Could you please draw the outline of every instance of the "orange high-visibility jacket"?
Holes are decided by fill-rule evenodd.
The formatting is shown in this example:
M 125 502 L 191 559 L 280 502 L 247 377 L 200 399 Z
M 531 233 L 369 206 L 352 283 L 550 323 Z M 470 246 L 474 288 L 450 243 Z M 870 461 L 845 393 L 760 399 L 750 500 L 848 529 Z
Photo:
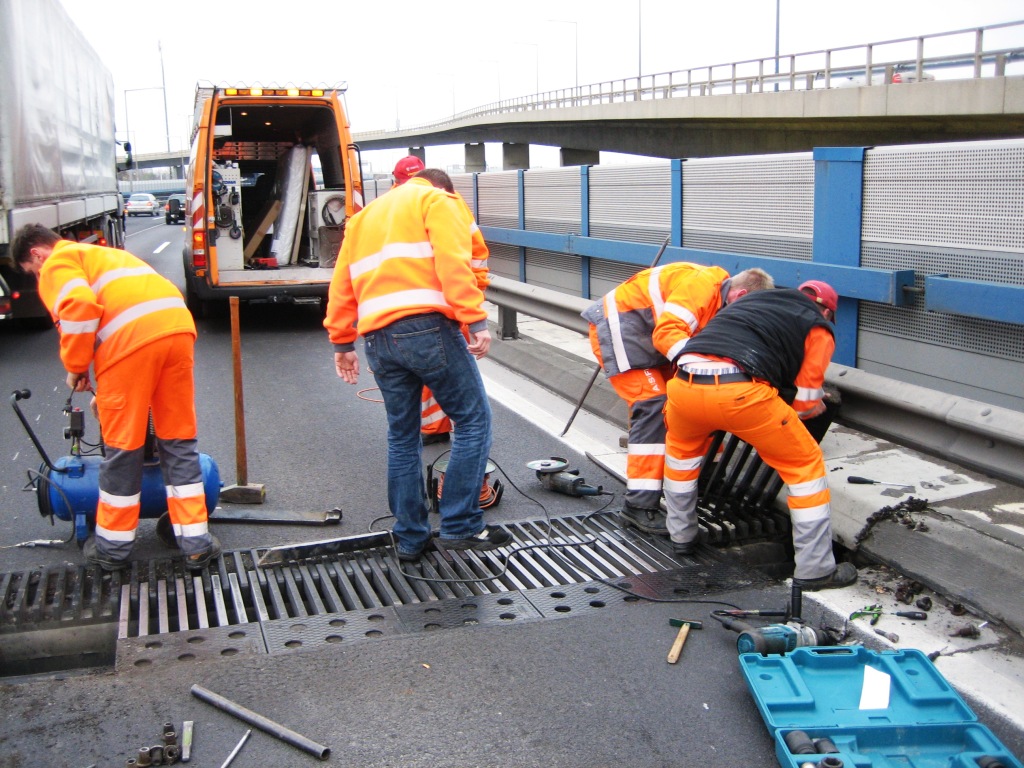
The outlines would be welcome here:
M 724 304 L 722 286 L 730 275 L 722 268 L 683 262 L 675 262 L 641 271 L 611 291 L 584 311 L 581 315 L 596 328 L 605 371 L 610 376 L 633 369 L 640 369 L 665 365 L 679 356 L 688 339 L 704 326 Z
M 453 195 L 432 186 L 426 179 L 414 178 L 376 199 L 349 220 L 330 289 L 327 315 L 324 324 L 337 351 L 351 351 L 357 335 L 382 328 L 403 317 L 431 312 L 438 312 L 467 326 L 472 333 L 486 328 L 487 313 L 482 307 L 484 297 L 471 266 L 472 242 L 464 208 Z
M 40 270 L 38 287 L 41 299 L 59 325 L 61 361 L 70 373 L 85 373 L 93 363 L 96 375 L 141 347 L 156 339 L 180 333 L 197 334 L 193 318 L 176 286 L 143 261 L 122 250 L 60 240 Z
M 482 290 L 486 289 L 490 282 L 489 267 L 489 249 L 470 208 L 461 194 L 455 193 L 456 197 L 469 221 L 472 243 L 472 249 L 471 266 L 477 280 L 477 284 Z

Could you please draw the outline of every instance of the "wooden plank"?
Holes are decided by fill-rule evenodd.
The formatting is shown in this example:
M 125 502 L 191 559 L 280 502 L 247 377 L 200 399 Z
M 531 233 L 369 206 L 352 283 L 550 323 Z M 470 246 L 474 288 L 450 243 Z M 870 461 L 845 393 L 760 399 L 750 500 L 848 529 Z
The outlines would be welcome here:
M 304 166 L 301 198 L 299 212 L 296 223 L 296 227 L 292 247 L 289 264 L 293 264 L 297 263 L 297 257 L 301 243 L 302 235 L 307 215 L 308 215 L 307 206 L 311 168 L 311 150 L 306 147 L 306 162 Z
M 279 200 L 272 200 L 270 204 L 265 208 L 265 212 L 260 217 L 260 223 L 255 232 L 250 238 L 249 242 L 244 246 L 243 255 L 244 259 L 248 260 L 255 252 L 280 213 L 282 205 Z

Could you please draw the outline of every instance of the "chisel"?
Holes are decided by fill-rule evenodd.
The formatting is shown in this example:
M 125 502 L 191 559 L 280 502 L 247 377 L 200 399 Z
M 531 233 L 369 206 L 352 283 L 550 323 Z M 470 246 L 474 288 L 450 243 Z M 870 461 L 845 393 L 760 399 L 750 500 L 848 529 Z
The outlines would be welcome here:
M 847 481 L 852 484 L 882 484 L 892 486 L 910 488 L 915 488 L 913 484 L 898 483 L 875 480 L 859 476 L 848 476 Z

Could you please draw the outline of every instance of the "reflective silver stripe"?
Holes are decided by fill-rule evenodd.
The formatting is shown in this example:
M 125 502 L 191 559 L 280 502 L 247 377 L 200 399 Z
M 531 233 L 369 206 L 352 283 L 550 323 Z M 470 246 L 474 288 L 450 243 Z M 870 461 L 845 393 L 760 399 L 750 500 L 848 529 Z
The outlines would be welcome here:
M 660 287 L 660 273 L 662 268 L 656 268 L 651 271 L 648 281 L 648 292 L 651 299 L 655 323 L 664 310 L 665 303 Z
M 641 444 L 628 443 L 628 455 L 665 455 L 665 445 L 662 443 L 639 443 Z
M 627 490 L 637 490 L 660 491 L 662 488 L 662 481 L 659 479 L 649 479 L 627 478 Z
M 801 483 L 789 484 L 789 492 L 791 496 L 803 497 L 809 496 L 829 489 L 828 482 L 826 477 L 823 477 Z
M 111 542 L 135 542 L 135 529 L 129 530 L 112 530 L 109 528 L 105 528 L 101 525 L 96 525 L 96 536 L 101 539 Z
M 828 519 L 830 515 L 830 504 L 825 504 L 807 508 L 789 508 L 790 516 L 794 526 L 804 524 L 817 522 Z
M 99 331 L 98 335 L 99 341 L 104 341 L 126 325 L 137 320 L 142 317 L 169 309 L 179 308 L 186 309 L 185 301 L 179 297 L 168 297 L 144 302 L 128 308 L 122 312 Z
M 488 263 L 488 259 L 471 259 L 471 267 L 476 268 L 483 268 L 487 267 Z
M 696 492 L 698 483 L 697 479 L 686 481 L 667 478 L 664 481 L 664 487 L 665 491 L 670 493 L 687 494 L 692 492 Z
M 628 371 L 631 367 L 625 349 L 621 335 L 621 326 L 613 289 L 605 297 L 605 313 L 609 326 L 610 338 L 612 345 L 616 366 L 619 371 Z
M 666 466 L 671 469 L 678 471 L 689 471 L 700 467 L 702 463 L 703 457 L 698 457 L 687 459 L 681 459 L 670 456 L 666 456 Z
M 430 242 L 400 243 L 390 243 L 376 253 L 372 254 L 353 262 L 349 266 L 350 278 L 354 280 L 362 275 L 380 268 L 383 263 L 389 259 L 396 258 L 433 258 L 433 251 Z
M 421 426 L 435 423 L 447 417 L 443 411 L 439 411 L 427 416 L 421 415 Z
M 62 320 L 60 321 L 61 333 L 67 335 L 73 335 L 89 333 L 95 333 L 99 326 L 99 319 L 80 321 Z
M 664 305 L 664 311 L 684 321 L 690 330 L 691 334 L 696 332 L 699 326 L 698 318 L 687 308 L 675 303 L 669 302 Z
M 477 222 L 473 222 L 472 224 L 471 222 L 470 230 L 471 234 L 475 234 L 475 233 L 479 232 L 479 226 L 475 223 Z
M 447 302 L 442 292 L 431 289 L 412 289 L 410 290 L 400 291 L 375 298 L 358 304 L 358 318 L 363 318 L 392 309 L 405 307 L 432 306 L 446 306 Z
M 135 494 L 128 496 L 122 496 L 116 495 L 100 490 L 99 493 L 99 500 L 109 506 L 117 508 L 128 508 L 140 504 L 141 493 Z
M 172 526 L 174 528 L 176 536 L 187 537 L 196 537 L 208 534 L 209 530 L 207 521 L 193 524 Z
M 421 411 L 424 411 L 438 404 L 434 397 L 431 397 L 426 400 L 421 401 Z
M 669 361 L 675 359 L 682 351 L 689 339 L 689 337 L 682 339 L 672 346 L 667 352 L 666 357 Z
M 795 400 L 811 401 L 818 400 L 824 397 L 824 390 L 821 388 L 812 388 L 798 387 Z
M 65 297 L 75 288 L 82 287 L 89 289 L 89 285 L 84 278 L 75 278 L 66 282 L 62 287 L 55 300 L 52 310 L 55 316 L 58 314 L 57 309 Z
M 127 277 L 133 277 L 145 275 L 149 276 L 157 273 L 150 265 L 141 265 L 143 266 L 126 267 L 108 271 L 101 276 L 91 285 L 92 291 L 98 295 L 104 288 L 115 280 Z
M 168 498 L 177 498 L 182 499 L 189 498 L 193 498 L 205 495 L 205 489 L 202 482 L 176 486 L 168 485 L 164 487 Z

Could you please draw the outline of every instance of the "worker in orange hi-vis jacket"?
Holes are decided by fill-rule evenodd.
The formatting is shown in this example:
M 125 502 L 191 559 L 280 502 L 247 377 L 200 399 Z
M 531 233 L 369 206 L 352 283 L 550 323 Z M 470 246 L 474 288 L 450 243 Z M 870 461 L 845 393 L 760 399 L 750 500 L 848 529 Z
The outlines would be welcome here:
M 627 459 L 627 488 L 620 516 L 623 523 L 654 535 L 669 535 L 661 508 L 665 458 L 665 429 L 663 411 L 666 400 L 666 383 L 674 373 L 673 361 L 695 333 L 705 326 L 720 308 L 748 293 L 774 287 L 770 275 L 754 267 L 732 277 L 722 268 L 677 261 L 643 270 L 593 303 L 581 314 L 590 324 L 591 348 L 617 394 L 629 404 L 629 425 Z
M 830 284 L 809 280 L 795 289 L 765 291 L 743 297 L 719 312 L 677 357 L 678 373 L 668 384 L 665 498 L 668 513 L 667 524 L 676 554 L 691 554 L 698 546 L 699 532 L 696 510 L 701 464 L 714 432 L 724 429 L 750 444 L 764 462 L 776 470 L 787 485 L 795 559 L 794 583 L 809 591 L 846 586 L 857 581 L 857 569 L 850 563 L 837 564 L 833 553 L 830 517 L 830 493 L 822 450 L 803 422 L 824 412 L 824 377 L 835 347 L 833 321 L 839 297 Z M 794 393 L 791 405 L 780 395 L 780 391 Z
M 189 569 L 201 569 L 220 553 L 220 544 L 208 529 L 205 492 L 198 448 L 193 375 L 196 328 L 179 290 L 146 263 L 125 251 L 64 240 L 43 225 L 31 224 L 19 229 L 11 248 L 12 255 L 20 269 L 38 276 L 40 297 L 60 330 L 60 357 L 68 372 L 67 385 L 74 391 L 91 390 L 90 365 L 94 371 L 96 404 L 107 450 L 99 468 L 99 493 L 95 533 L 86 540 L 83 550 L 89 561 L 109 571 L 125 566 L 137 535 L 143 473 L 144 447 L 151 414 L 155 431 L 173 532 Z
M 488 262 L 489 250 L 487 245 L 470 209 L 463 198 L 455 191 L 448 174 L 443 174 L 445 181 L 441 181 L 438 176 L 429 175 L 436 169 L 429 169 L 427 175 L 431 183 L 455 196 L 465 214 L 472 237 L 472 254 L 471 265 L 480 290 L 485 290 L 490 282 Z M 421 435 L 424 445 L 448 442 L 452 428 L 451 420 L 440 407 L 428 388 L 424 386 L 421 403 Z M 424 162 L 413 154 L 399 160 L 393 168 L 394 183 L 393 188 L 402 185 L 425 169 Z M 485 495 L 493 499 L 493 491 L 484 490 L 482 494 L 481 502 L 486 504 Z
M 388 503 L 396 522 L 392 528 L 400 561 L 417 561 L 433 542 L 422 472 L 422 443 L 419 432 L 421 390 L 425 384 L 457 425 L 438 507 L 441 519 L 438 537 L 446 548 L 486 551 L 510 543 L 512 536 L 499 526 L 484 525 L 478 499 L 492 442 L 490 406 L 475 359 L 487 354 L 491 341 L 483 295 L 471 267 L 471 238 L 462 209 L 456 198 L 425 178 L 415 178 L 376 200 L 350 219 L 332 280 L 324 325 L 333 344 L 336 374 L 349 385 L 358 383 L 361 362 L 354 347 L 357 336 L 363 337 L 366 359 L 383 398 L 388 420 Z

